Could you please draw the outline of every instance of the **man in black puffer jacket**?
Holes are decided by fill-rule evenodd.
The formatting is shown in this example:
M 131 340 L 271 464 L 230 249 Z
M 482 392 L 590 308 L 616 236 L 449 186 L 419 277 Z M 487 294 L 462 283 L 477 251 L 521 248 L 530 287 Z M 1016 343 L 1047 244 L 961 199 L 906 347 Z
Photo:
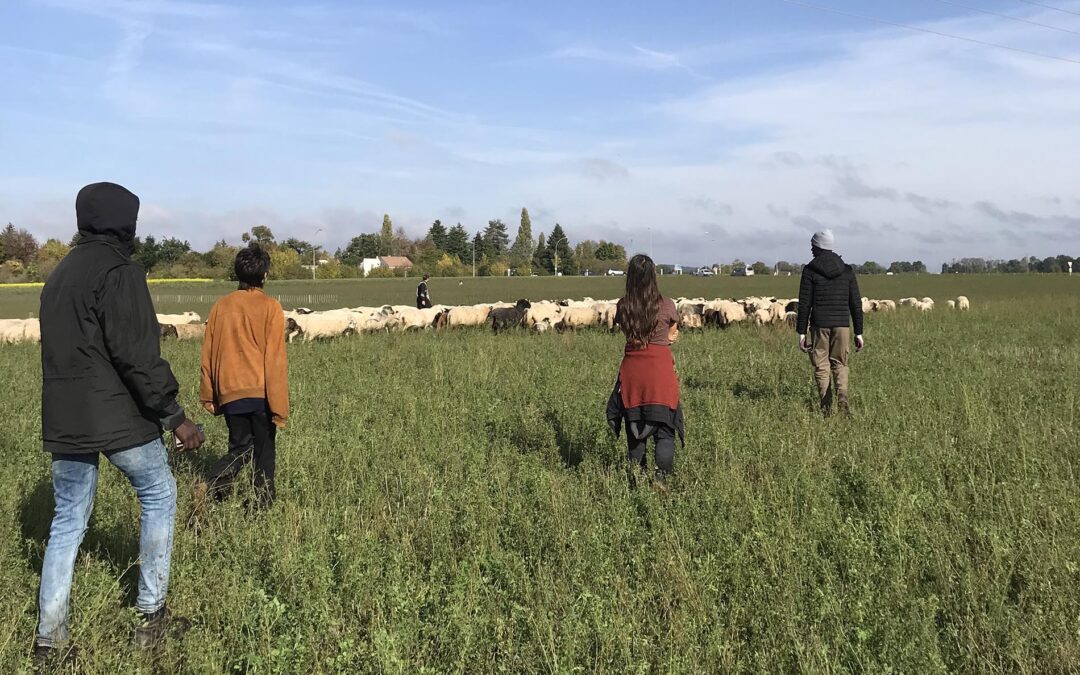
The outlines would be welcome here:
M 796 325 L 800 348 L 811 356 L 822 411 L 826 416 L 831 415 L 834 377 L 837 402 L 841 412 L 848 413 L 848 357 L 850 350 L 852 320 L 854 325 L 856 351 L 861 351 L 864 346 L 862 301 L 854 269 L 833 251 L 834 237 L 830 229 L 814 234 L 811 247 L 814 258 L 803 270 L 800 284 L 799 303 Z M 806 338 L 810 328 L 810 340 Z
M 171 618 L 165 607 L 176 505 L 176 489 L 162 440 L 163 429 L 171 430 L 188 451 L 203 441 L 201 431 L 192 423 L 176 400 L 179 387 L 168 363 L 159 356 L 160 331 L 143 269 L 131 261 L 139 204 L 138 197 L 119 185 L 99 182 L 81 189 L 76 200 L 79 243 L 53 271 L 41 293 L 42 435 L 44 450 L 50 454 L 56 508 L 43 563 L 39 600 L 39 624 L 34 659 L 43 669 L 66 652 L 68 605 L 76 556 L 92 511 L 100 455 L 124 473 L 136 491 L 141 507 L 140 570 L 136 608 L 143 616 L 143 623 L 136 631 L 136 644 L 145 647 L 155 646 L 165 634 L 187 625 L 183 620 Z

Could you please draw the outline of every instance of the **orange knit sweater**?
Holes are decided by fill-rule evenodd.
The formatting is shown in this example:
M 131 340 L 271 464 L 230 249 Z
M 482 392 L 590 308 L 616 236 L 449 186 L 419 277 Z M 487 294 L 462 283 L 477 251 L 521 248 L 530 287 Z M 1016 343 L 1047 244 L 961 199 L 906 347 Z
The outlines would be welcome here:
M 212 414 L 218 414 L 222 405 L 245 398 L 266 398 L 276 426 L 284 427 L 289 414 L 288 379 L 283 311 L 278 301 L 266 295 L 258 288 L 234 291 L 219 300 L 211 310 L 203 342 L 200 395 L 201 404 Z

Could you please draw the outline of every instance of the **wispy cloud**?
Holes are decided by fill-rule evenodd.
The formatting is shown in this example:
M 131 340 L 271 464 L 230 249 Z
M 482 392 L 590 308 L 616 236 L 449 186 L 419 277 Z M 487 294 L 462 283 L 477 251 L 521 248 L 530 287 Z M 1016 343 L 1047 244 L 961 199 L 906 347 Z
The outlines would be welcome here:
M 679 70 L 699 79 L 705 80 L 709 79 L 689 65 L 676 53 L 660 51 L 633 44 L 618 48 L 603 48 L 595 46 L 569 46 L 558 49 L 548 54 L 551 59 L 589 61 L 620 67 L 653 71 Z

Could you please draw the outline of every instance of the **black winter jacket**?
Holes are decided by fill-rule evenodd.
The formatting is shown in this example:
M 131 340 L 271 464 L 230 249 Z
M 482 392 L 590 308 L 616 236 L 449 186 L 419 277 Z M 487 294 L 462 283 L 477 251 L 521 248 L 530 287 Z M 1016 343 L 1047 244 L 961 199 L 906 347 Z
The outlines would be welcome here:
M 168 363 L 160 357 L 160 331 L 143 269 L 130 259 L 139 204 L 138 197 L 116 184 L 100 183 L 84 187 L 76 201 L 80 241 L 50 275 L 41 295 L 42 435 L 45 452 L 66 454 L 131 449 L 160 437 L 164 428 L 174 430 L 186 417 L 176 400 L 179 388 Z
M 817 328 L 849 327 L 854 320 L 854 334 L 861 335 L 863 331 L 863 317 L 861 297 L 854 269 L 845 263 L 839 255 L 830 251 L 821 251 L 803 270 L 800 284 L 799 303 L 796 328 L 800 335 L 807 333 L 808 325 Z

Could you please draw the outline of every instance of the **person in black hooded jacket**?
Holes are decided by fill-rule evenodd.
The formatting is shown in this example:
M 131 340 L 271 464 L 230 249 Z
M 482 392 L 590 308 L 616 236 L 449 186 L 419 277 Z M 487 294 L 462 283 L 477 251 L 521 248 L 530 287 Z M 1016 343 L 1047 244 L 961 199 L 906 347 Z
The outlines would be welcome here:
M 848 358 L 850 352 L 852 321 L 854 325 L 856 351 L 861 351 L 865 343 L 863 337 L 863 317 L 861 297 L 854 269 L 833 251 L 834 237 L 830 229 L 813 234 L 811 247 L 814 258 L 802 271 L 796 327 L 799 337 L 799 348 L 809 354 L 814 369 L 821 409 L 826 416 L 831 414 L 834 385 L 838 407 L 844 414 L 848 412 L 849 371 Z
M 44 451 L 51 453 L 55 509 L 42 570 L 35 660 L 48 659 L 61 652 L 68 639 L 67 612 L 75 560 L 92 510 L 100 454 L 122 471 L 135 489 L 141 505 L 140 574 L 136 607 L 145 619 L 136 632 L 137 645 L 151 646 L 185 621 L 171 617 L 165 608 L 176 503 L 176 487 L 162 439 L 163 430 L 172 430 L 185 449 L 196 449 L 204 440 L 177 401 L 178 384 L 167 362 L 160 355 L 160 331 L 143 269 L 131 260 L 139 206 L 138 197 L 119 185 L 99 182 L 82 188 L 76 200 L 79 242 L 51 274 L 41 293 L 42 433 Z

